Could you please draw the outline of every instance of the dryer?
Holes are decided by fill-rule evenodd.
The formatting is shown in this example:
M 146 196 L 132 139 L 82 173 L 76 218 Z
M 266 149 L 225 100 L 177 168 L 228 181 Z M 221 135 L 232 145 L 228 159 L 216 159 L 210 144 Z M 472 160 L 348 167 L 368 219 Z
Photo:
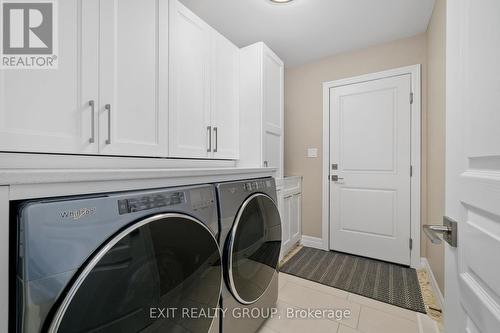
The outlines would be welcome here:
M 257 331 L 271 311 L 275 306 L 278 296 L 278 269 L 282 235 L 280 215 L 276 203 L 276 187 L 274 178 L 264 178 L 243 181 L 222 183 L 216 184 L 218 197 L 221 226 L 221 245 L 223 252 L 224 285 L 222 291 L 222 304 L 224 311 L 224 315 L 222 319 L 222 333 L 252 333 Z
M 219 332 L 219 320 L 216 316 L 220 295 L 222 278 L 221 253 L 218 244 L 219 226 L 214 185 L 201 186 L 138 191 L 66 198 L 37 200 L 21 203 L 17 210 L 17 256 L 16 327 L 11 331 L 23 332 L 120 332 Z M 195 310 L 185 315 L 181 313 L 183 308 Z

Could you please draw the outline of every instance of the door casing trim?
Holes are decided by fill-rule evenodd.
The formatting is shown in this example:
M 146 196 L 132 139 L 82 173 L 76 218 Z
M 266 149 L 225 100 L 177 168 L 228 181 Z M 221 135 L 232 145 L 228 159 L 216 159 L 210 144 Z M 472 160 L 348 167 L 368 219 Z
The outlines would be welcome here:
M 410 74 L 411 76 L 411 87 L 413 95 L 413 102 L 411 105 L 411 164 L 413 168 L 413 173 L 411 179 L 410 219 L 411 227 L 411 235 L 413 246 L 410 252 L 410 267 L 415 268 L 420 267 L 420 240 L 421 218 L 421 108 L 421 65 L 418 64 L 410 66 L 402 67 L 364 75 L 343 79 L 326 82 L 323 83 L 323 134 L 322 175 L 323 179 L 322 184 L 322 250 L 330 250 L 330 182 L 328 178 L 330 170 L 329 166 L 330 162 L 330 89 L 346 85 L 365 82 L 385 78 Z

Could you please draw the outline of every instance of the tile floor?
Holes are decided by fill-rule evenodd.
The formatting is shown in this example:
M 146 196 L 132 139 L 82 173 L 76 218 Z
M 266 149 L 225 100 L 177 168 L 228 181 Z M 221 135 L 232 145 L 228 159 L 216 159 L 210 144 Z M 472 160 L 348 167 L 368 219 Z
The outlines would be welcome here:
M 417 272 L 422 294 L 424 302 L 426 306 L 427 312 L 430 317 L 436 321 L 441 332 L 444 332 L 443 315 L 441 307 L 438 302 L 436 297 L 431 283 L 427 271 L 424 269 L 418 269 Z
M 344 291 L 286 274 L 280 273 L 279 284 L 278 315 L 268 319 L 258 333 L 292 333 L 296 332 L 319 333 L 438 333 L 437 324 L 428 316 L 397 307 L 368 298 L 353 294 Z M 333 312 L 327 312 L 320 318 L 291 318 L 291 313 L 307 314 L 300 309 L 322 309 L 350 310 L 350 317 L 338 320 L 334 318 L 328 318 Z

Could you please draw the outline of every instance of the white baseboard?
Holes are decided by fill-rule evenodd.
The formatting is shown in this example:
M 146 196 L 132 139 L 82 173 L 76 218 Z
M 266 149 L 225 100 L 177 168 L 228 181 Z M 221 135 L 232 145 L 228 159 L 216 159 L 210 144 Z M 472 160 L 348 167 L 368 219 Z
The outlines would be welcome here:
M 314 237 L 303 235 L 301 240 L 301 244 L 304 246 L 319 249 L 324 249 L 323 241 L 322 238 Z
M 428 261 L 427 258 L 422 257 L 421 259 L 422 267 L 426 270 L 428 275 L 430 279 L 431 285 L 438 304 L 444 312 L 444 297 L 438 285 L 432 270 Z

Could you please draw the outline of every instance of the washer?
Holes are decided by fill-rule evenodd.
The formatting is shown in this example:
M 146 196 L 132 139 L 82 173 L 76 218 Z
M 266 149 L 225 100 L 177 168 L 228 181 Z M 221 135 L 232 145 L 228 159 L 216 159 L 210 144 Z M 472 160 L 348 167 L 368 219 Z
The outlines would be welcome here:
M 276 186 L 273 178 L 251 180 L 216 184 L 218 197 L 221 226 L 221 246 L 223 246 L 224 286 L 222 290 L 222 303 L 224 311 L 222 322 L 222 333 L 252 333 L 258 330 L 275 305 L 278 297 L 278 269 L 281 244 L 281 222 L 279 213 L 276 203 Z
M 215 189 L 213 185 L 116 193 L 103 195 L 31 201 L 20 204 L 17 211 L 17 255 L 16 332 L 171 332 L 219 332 L 218 308 L 222 282 L 221 254 L 217 239 L 219 232 Z M 188 308 L 198 312 L 183 316 L 181 308 Z

